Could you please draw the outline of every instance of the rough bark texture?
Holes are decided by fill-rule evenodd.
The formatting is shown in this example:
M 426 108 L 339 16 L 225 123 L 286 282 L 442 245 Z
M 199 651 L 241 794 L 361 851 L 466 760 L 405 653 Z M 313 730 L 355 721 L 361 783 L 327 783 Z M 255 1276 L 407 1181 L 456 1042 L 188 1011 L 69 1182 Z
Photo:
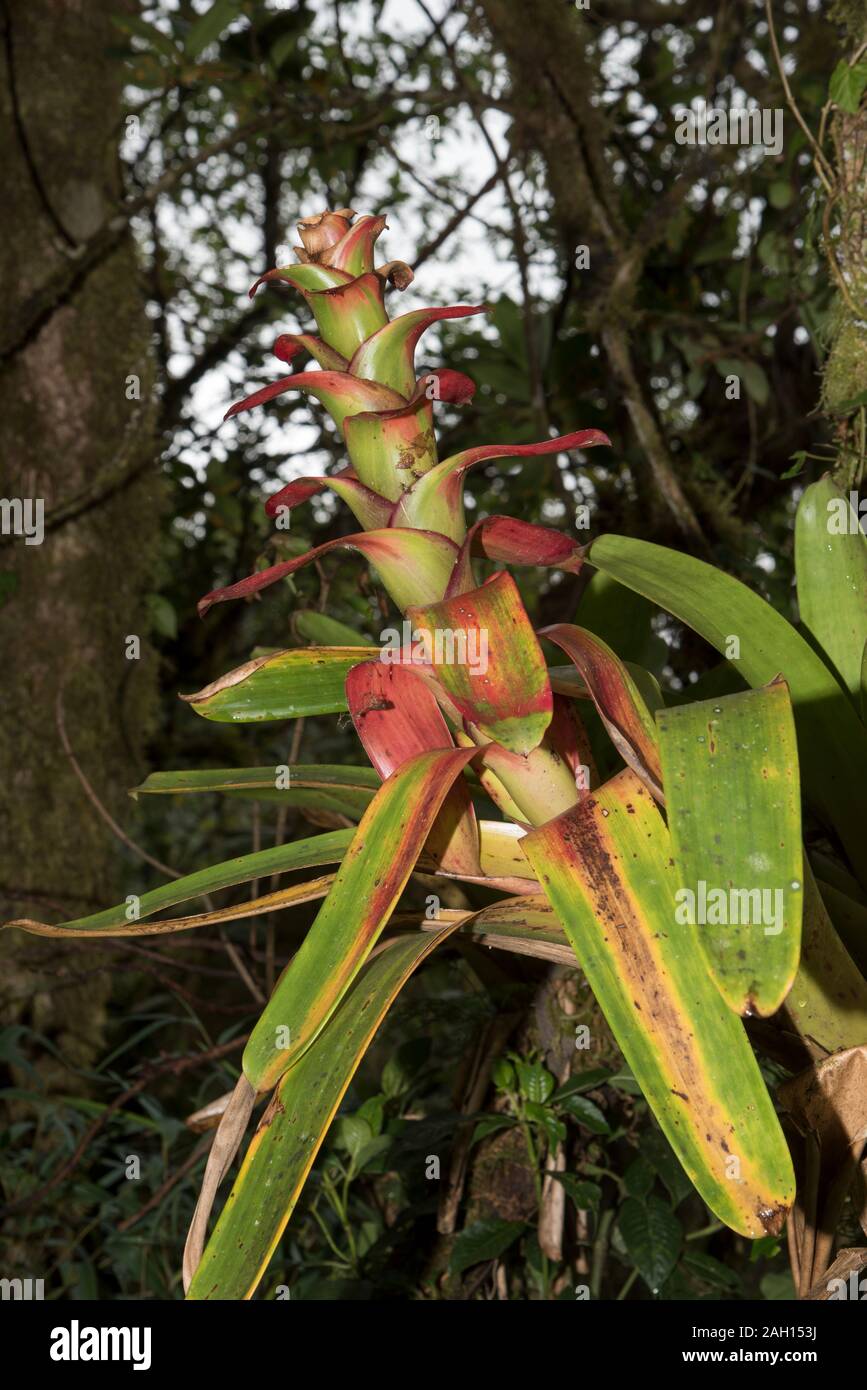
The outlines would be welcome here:
M 113 214 L 121 195 L 117 143 L 124 124 L 118 64 L 106 61 L 105 51 L 118 37 L 110 18 L 124 9 L 121 0 L 2 0 L 2 117 L 0 135 L 6 199 L 16 210 L 0 249 L 5 325 L 0 336 L 0 400 L 4 436 L 0 462 L 0 498 L 44 499 L 45 535 L 41 544 L 25 545 L 22 535 L 0 535 L 0 767 L 0 921 L 22 914 L 57 921 L 106 904 L 137 887 L 125 884 L 117 845 L 85 797 L 60 744 L 54 709 L 63 685 L 68 735 L 79 761 L 108 808 L 128 822 L 126 789 L 140 773 L 142 742 L 154 701 L 155 659 L 148 649 L 145 594 L 150 586 L 159 520 L 150 336 L 132 243 L 127 237 L 52 308 L 42 327 L 18 350 L 6 353 L 31 298 L 88 245 Z M 98 1023 L 102 976 L 85 990 L 58 990 L 31 1017 L 40 1028 L 65 1032 L 65 1042 L 79 1055 Z M 2 944 L 10 981 L 10 955 L 23 950 L 18 933 L 8 933 Z M 141 660 L 126 659 L 128 634 L 141 637 Z M 128 377 L 140 378 L 140 400 L 129 399 Z
M 835 477 L 845 490 L 862 487 L 867 461 L 864 409 L 848 404 L 863 396 L 867 388 L 867 332 L 864 325 L 867 306 L 867 113 L 863 104 L 856 114 L 838 111 L 831 121 L 829 154 L 834 176 L 834 197 L 827 200 L 824 224 L 825 249 L 834 270 L 837 289 L 834 310 L 829 319 L 829 344 L 822 374 L 822 404 L 830 417 L 838 454 Z M 838 23 L 845 22 L 847 33 L 840 55 L 848 60 L 867 43 L 867 17 L 863 4 L 838 4 L 829 16 Z

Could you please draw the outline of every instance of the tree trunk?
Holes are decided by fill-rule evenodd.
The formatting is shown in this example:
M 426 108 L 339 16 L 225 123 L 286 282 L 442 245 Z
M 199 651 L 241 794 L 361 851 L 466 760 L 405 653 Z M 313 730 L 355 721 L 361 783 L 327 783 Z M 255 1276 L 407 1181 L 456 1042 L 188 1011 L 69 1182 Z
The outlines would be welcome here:
M 4 436 L 0 468 L 0 668 L 0 767 L 0 920 L 23 915 L 53 921 L 82 915 L 138 889 L 138 867 L 121 872 L 120 848 L 84 793 L 58 736 L 57 705 L 62 690 L 68 742 L 102 802 L 123 820 L 127 788 L 140 775 L 142 747 L 154 701 L 156 662 L 147 645 L 146 593 L 152 582 L 159 518 L 150 334 L 132 241 L 127 234 L 107 253 L 91 259 L 84 250 L 116 212 L 122 193 L 117 149 L 125 118 L 118 64 L 107 61 L 105 50 L 119 38 L 110 18 L 124 7 L 116 0 L 0 0 L 3 75 L 0 138 L 7 199 L 15 210 L 0 246 L 5 328 L 0 331 L 0 394 Z M 62 1031 L 74 1052 L 87 1047 L 100 1013 L 90 981 L 86 991 L 63 990 L 37 1021 L 42 1030 Z M 6 965 L 22 939 L 11 933 L 5 939 Z M 130 635 L 140 638 L 140 659 L 129 659 Z M 63 273 L 78 261 L 90 268 L 75 279 Z M 41 313 L 34 320 L 28 307 L 41 298 Z

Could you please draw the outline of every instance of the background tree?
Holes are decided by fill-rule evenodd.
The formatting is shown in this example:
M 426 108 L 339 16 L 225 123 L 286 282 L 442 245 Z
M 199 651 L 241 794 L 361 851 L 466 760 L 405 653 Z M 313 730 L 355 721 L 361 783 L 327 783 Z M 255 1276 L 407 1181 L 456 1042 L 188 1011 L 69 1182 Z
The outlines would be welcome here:
M 0 647 L 4 669 L 0 752 L 4 773 L 0 787 L 0 895 L 3 914 L 47 910 L 67 914 L 89 909 L 121 885 L 116 844 L 96 810 L 85 800 L 69 760 L 69 747 L 114 813 L 124 804 L 124 787 L 143 769 L 143 747 L 155 710 L 156 655 L 147 642 L 160 521 L 155 385 L 149 326 L 134 244 L 126 223 L 106 233 L 122 190 L 117 144 L 123 118 L 123 71 L 104 60 L 118 6 L 106 0 L 83 7 L 67 2 L 2 5 L 2 151 L 8 199 L 0 262 L 6 305 L 0 348 L 3 439 L 0 491 L 4 498 L 44 500 L 45 540 L 32 545 L 10 533 L 0 537 Z M 107 980 L 86 990 L 42 993 L 36 1017 L 79 1062 L 90 1056 L 100 1027 Z M 66 750 L 58 724 L 61 694 L 66 707 Z M 10 942 L 2 942 L 8 982 Z

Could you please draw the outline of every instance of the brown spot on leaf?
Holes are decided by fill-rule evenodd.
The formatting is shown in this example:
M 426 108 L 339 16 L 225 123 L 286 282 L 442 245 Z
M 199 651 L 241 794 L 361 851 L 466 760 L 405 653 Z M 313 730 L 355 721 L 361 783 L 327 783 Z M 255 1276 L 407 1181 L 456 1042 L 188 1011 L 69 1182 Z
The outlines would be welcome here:
M 778 1205 L 772 1208 L 759 1208 L 757 1214 L 765 1232 L 769 1235 L 777 1236 L 781 1233 L 789 1210 L 783 1205 Z

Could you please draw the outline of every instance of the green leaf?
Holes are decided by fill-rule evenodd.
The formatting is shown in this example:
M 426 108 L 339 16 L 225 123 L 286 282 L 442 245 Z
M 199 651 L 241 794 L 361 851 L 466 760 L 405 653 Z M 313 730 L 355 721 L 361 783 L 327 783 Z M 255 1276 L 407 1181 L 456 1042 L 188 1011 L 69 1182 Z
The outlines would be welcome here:
M 714 364 L 718 373 L 724 377 L 735 375 L 742 380 L 749 396 L 759 405 L 767 404 L 770 392 L 769 382 L 763 368 L 756 363 L 743 359 L 719 359 Z
M 853 960 L 867 981 L 867 905 L 843 892 L 833 885 L 817 879 L 822 900 L 827 908 L 835 930 Z
M 334 1126 L 334 1139 L 338 1147 L 345 1149 L 351 1158 L 355 1158 L 365 1145 L 369 1143 L 373 1137 L 373 1132 L 367 1121 L 362 1117 L 352 1114 L 338 1116 Z
M 799 475 L 802 471 L 806 461 L 807 455 L 806 451 L 802 450 L 792 454 L 789 458 L 793 461 L 791 467 L 786 470 L 780 475 L 781 481 L 789 480 Z
M 740 1019 L 727 1008 L 694 947 L 693 931 L 677 921 L 670 837 L 658 808 L 637 776 L 627 768 L 570 811 L 527 834 L 520 843 L 552 903 L 630 1069 L 699 1193 L 719 1217 L 745 1236 L 779 1230 L 794 1194 L 794 1177 L 787 1145 Z M 739 1182 L 730 1180 L 732 1154 L 739 1159 Z
M 572 1095 L 601 1086 L 613 1075 L 609 1068 L 597 1068 L 573 1074 L 551 1097 L 552 1103 L 556 1103 Z
M 625 1187 L 627 1192 L 630 1196 L 642 1199 L 648 1196 L 653 1186 L 655 1179 L 655 1173 L 653 1168 L 646 1158 L 639 1156 L 626 1168 L 623 1177 Z
M 299 636 L 315 644 L 325 646 L 336 646 L 369 648 L 369 638 L 358 633 L 349 626 L 326 615 L 312 610 L 302 610 L 295 613 L 293 621 Z
M 495 1063 L 492 1070 L 492 1079 L 497 1088 L 503 1090 L 514 1089 L 516 1077 L 514 1068 L 511 1062 L 503 1058 L 499 1058 Z
M 211 43 L 218 39 L 224 28 L 238 16 L 241 7 L 240 0 L 215 0 L 209 9 L 191 26 L 184 43 L 184 48 L 188 57 L 195 58 Z
M 849 114 L 855 114 L 859 109 L 861 98 L 867 85 L 867 63 L 857 63 L 851 66 L 845 59 L 840 59 L 830 79 L 829 96 L 842 110 Z
M 740 1289 L 740 1279 L 738 1274 L 710 1255 L 687 1247 L 683 1255 L 681 1263 L 690 1273 L 706 1284 L 714 1288 L 729 1291 Z
M 630 1196 L 625 1200 L 618 1213 L 618 1225 L 626 1250 L 653 1293 L 657 1294 L 677 1264 L 682 1244 L 682 1229 L 680 1223 L 665 1201 L 652 1195 L 646 1202 Z
M 367 1122 L 374 1136 L 378 1136 L 382 1133 L 385 1115 L 385 1099 L 383 1095 L 373 1095 L 366 1100 L 355 1113 L 360 1118 Z
M 615 650 L 622 662 L 636 664 L 658 674 L 668 660 L 668 649 L 663 639 L 654 632 L 653 620 L 656 616 L 655 606 L 640 594 L 623 588 L 616 580 L 597 570 L 582 594 L 576 616 L 577 623 Z
M 412 1038 L 393 1052 L 383 1067 L 380 1083 L 383 1095 L 387 1098 L 396 1098 L 409 1092 L 429 1057 L 431 1046 L 429 1038 Z
M 524 1222 L 492 1218 L 474 1223 L 459 1234 L 455 1241 L 449 1263 L 450 1273 L 457 1275 L 478 1263 L 500 1258 L 527 1228 Z
M 129 901 L 85 918 L 54 925 L 22 920 L 4 924 L 19 927 L 35 934 L 52 936 L 145 935 L 158 925 L 146 922 L 155 913 L 185 901 L 273 874 L 339 862 L 352 842 L 354 829 L 342 829 L 234 858 L 183 877 L 137 897 L 136 915 L 131 918 Z M 169 919 L 168 927 L 177 919 Z M 194 925 L 193 919 L 183 919 Z
M 362 660 L 378 657 L 379 647 L 311 647 L 291 649 L 258 657 L 235 669 L 195 694 L 181 697 L 199 714 L 208 719 L 234 723 L 295 718 L 311 715 L 344 712 L 347 708 L 344 688 L 347 672 Z
M 251 1034 L 243 1056 L 244 1074 L 257 1091 L 270 1088 L 305 1052 L 331 1016 L 381 934 L 411 874 L 447 792 L 475 750 L 444 749 L 418 755 L 405 763 L 381 786 L 359 824 L 330 891 L 306 937 L 283 975 Z
M 173 39 L 154 25 L 136 16 L 124 15 L 113 15 L 111 19 L 113 24 L 123 32 L 142 39 L 153 49 L 159 52 L 176 62 L 180 59 L 181 55 Z
M 538 1126 L 544 1134 L 548 1145 L 552 1150 L 566 1139 L 567 1131 L 564 1122 L 551 1110 L 541 1103 L 528 1101 L 525 1107 L 526 1119 Z
M 794 196 L 794 189 L 788 181 L 776 180 L 769 185 L 768 195 L 771 206 L 781 210 L 787 208 L 792 203 Z
M 388 1135 L 381 1135 L 373 1138 L 360 1149 L 353 1157 L 353 1170 L 355 1174 L 363 1172 L 369 1165 L 382 1158 L 392 1145 L 392 1138 Z
M 249 1298 L 257 1286 L 280 1239 L 341 1100 L 361 1060 L 391 1004 L 415 968 L 452 932 L 451 926 L 429 936 L 404 936 L 391 941 L 364 969 L 316 1041 L 284 1077 L 254 1135 L 220 1217 L 208 1243 L 187 1295 L 189 1300 L 227 1300 Z
M 833 926 L 808 861 L 804 859 L 805 896 L 800 967 L 783 1009 L 794 1030 L 813 1046 L 818 1043 L 829 1052 L 862 1045 L 867 1034 L 867 980 L 857 967 Z
M 803 902 L 803 863 L 797 741 L 788 690 L 783 680 L 764 688 L 656 712 L 668 820 L 678 880 L 678 911 L 689 926 L 712 976 L 730 1008 L 743 1015 L 773 1016 L 789 992 L 799 964 Z
M 572 1095 L 565 1100 L 562 1105 L 562 1111 L 596 1135 L 609 1135 L 612 1131 L 601 1109 L 587 1097 L 580 1095 Z
M 475 1144 L 495 1133 L 515 1126 L 516 1122 L 513 1116 L 505 1115 L 490 1114 L 482 1116 L 477 1122 L 473 1132 L 472 1144 Z
M 767 233 L 761 237 L 757 248 L 759 259 L 764 266 L 774 273 L 784 273 L 788 267 L 789 247 L 787 239 L 779 233 L 773 231 Z
M 662 1133 L 651 1126 L 642 1133 L 641 1144 L 642 1155 L 648 1159 L 669 1194 L 674 1209 L 692 1190 L 692 1184 L 682 1165 Z
M 762 1277 L 760 1287 L 763 1298 L 770 1301 L 794 1301 L 799 1297 L 794 1287 L 791 1272 L 787 1271 L 769 1272 Z
M 158 772 L 149 775 L 141 785 L 131 790 L 131 796 L 159 794 L 221 793 L 230 796 L 277 802 L 287 805 L 329 810 L 357 817 L 363 813 L 381 783 L 381 779 L 373 768 L 335 765 L 284 765 L 279 767 L 240 768 Z
M 867 887 L 867 840 L 862 831 L 867 818 L 867 741 L 859 717 L 831 672 L 786 619 L 744 584 L 700 560 L 661 546 L 617 536 L 604 536 L 590 545 L 591 563 L 652 600 L 696 630 L 725 656 L 734 651 L 730 639 L 737 638 L 739 655 L 730 655 L 731 662 L 752 687 L 765 686 L 781 673 L 788 681 L 798 733 L 802 785 L 819 814 L 834 828 L 845 847 L 858 878 Z
M 602 1196 L 602 1189 L 598 1184 L 582 1179 L 575 1174 L 554 1172 L 550 1175 L 563 1185 L 568 1195 L 578 1210 L 598 1210 Z
M 795 535 L 795 554 L 798 600 L 801 622 L 853 698 L 856 708 L 860 706 L 862 656 L 867 642 L 867 540 L 850 508 L 850 499 L 827 475 L 805 489 L 797 509 Z
M 555 1079 L 541 1061 L 528 1062 L 516 1058 L 515 1064 L 521 1096 L 531 1101 L 543 1104 L 550 1098 L 555 1088 Z
M 858 393 L 853 397 L 837 401 L 830 405 L 830 413 L 836 416 L 842 416 L 850 414 L 857 410 L 867 406 L 867 390 Z

